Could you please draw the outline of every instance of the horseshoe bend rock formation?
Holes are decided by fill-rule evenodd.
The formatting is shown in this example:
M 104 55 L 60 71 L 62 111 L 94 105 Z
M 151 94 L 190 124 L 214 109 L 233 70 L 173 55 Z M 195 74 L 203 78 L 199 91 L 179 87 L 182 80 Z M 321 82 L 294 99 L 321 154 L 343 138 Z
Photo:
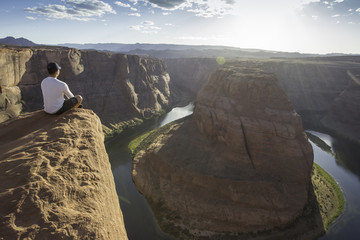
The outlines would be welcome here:
M 109 239 L 127 239 L 127 236 L 109 161 L 104 144 L 104 137 L 100 120 L 91 110 L 76 109 L 59 116 L 49 115 L 41 111 L 23 115 L 0 124 L 0 239 Z
M 231 66 L 219 70 L 211 77 L 207 85 L 198 93 L 193 116 L 166 126 L 143 141 L 151 142 L 144 149 L 138 151 L 134 158 L 132 174 L 135 183 L 151 204 L 163 229 L 187 238 L 191 235 L 191 238 L 227 233 L 248 234 L 284 227 L 294 222 L 301 215 L 308 200 L 308 193 L 311 186 L 310 177 L 313 161 L 313 150 L 303 131 L 300 117 L 294 110 L 284 91 L 280 88 L 274 75 L 262 71 L 257 68 Z
M 46 63 L 53 61 L 58 62 L 62 67 L 59 79 L 67 83 L 73 93 L 82 95 L 84 99 L 84 107 L 92 109 L 101 119 L 106 126 L 135 118 L 149 117 L 162 109 L 166 109 L 169 105 L 170 94 L 169 85 L 170 78 L 165 69 L 165 64 L 160 60 L 142 58 L 138 56 L 107 52 L 85 51 L 62 47 L 48 47 L 44 46 L 34 47 L 20 47 L 0 45 L 0 122 L 20 114 L 22 102 L 26 111 L 33 111 L 41 109 L 43 105 L 40 83 L 47 76 Z

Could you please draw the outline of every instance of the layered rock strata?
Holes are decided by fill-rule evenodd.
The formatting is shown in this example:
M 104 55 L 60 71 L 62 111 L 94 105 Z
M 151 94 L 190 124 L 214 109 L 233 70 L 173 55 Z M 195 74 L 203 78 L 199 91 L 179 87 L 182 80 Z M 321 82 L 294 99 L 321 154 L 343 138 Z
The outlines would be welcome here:
M 109 239 L 127 239 L 127 236 L 112 173 L 111 168 L 104 144 L 104 139 L 100 119 L 90 110 L 77 109 L 58 116 L 47 115 L 42 110 L 0 123 L 0 239 Z
M 151 202 L 165 230 L 180 232 L 183 238 L 209 236 L 227 233 L 233 234 L 261 232 L 284 227 L 295 221 L 302 213 L 307 202 L 313 158 L 312 148 L 303 132 L 301 118 L 297 115 L 285 93 L 278 84 L 275 76 L 262 71 L 258 68 L 231 66 L 217 71 L 203 89 L 198 93 L 193 117 L 168 126 L 161 130 L 159 135 L 153 138 L 145 149 L 138 152 L 134 158 L 133 167 L 133 179 L 138 188 Z
M 1 92 L 0 101 L 1 119 L 5 119 L 19 114 L 22 101 L 25 111 L 32 111 L 41 109 L 43 105 L 40 83 L 47 76 L 46 67 L 47 63 L 53 61 L 58 62 L 62 67 L 59 78 L 67 83 L 74 94 L 81 94 L 84 98 L 84 107 L 93 109 L 99 116 L 104 124 L 108 125 L 136 118 L 142 118 L 149 117 L 160 110 L 169 107 L 170 94 L 169 85 L 170 78 L 162 61 L 154 59 L 147 59 L 136 56 L 105 52 L 85 51 L 60 47 L 35 47 L 31 48 L 0 46 L 0 74 Z

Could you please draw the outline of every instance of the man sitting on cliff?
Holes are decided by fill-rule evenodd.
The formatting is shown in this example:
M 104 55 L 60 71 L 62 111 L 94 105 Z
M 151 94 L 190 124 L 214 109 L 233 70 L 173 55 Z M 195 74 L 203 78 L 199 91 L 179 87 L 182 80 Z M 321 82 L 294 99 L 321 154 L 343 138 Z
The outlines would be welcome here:
M 59 76 L 61 67 L 55 62 L 50 62 L 47 66 L 47 71 L 48 69 L 49 76 L 42 81 L 41 86 L 43 96 L 44 104 L 44 111 L 50 114 L 61 114 L 70 109 L 79 107 L 82 102 L 82 97 L 79 95 L 74 96 L 66 83 L 59 80 L 56 78 Z M 64 100 L 64 94 L 68 99 Z

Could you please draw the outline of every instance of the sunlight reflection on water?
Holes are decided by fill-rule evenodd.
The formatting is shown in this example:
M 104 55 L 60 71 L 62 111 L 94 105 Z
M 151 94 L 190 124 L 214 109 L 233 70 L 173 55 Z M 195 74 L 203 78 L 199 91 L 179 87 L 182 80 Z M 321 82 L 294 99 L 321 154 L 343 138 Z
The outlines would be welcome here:
M 177 107 L 173 108 L 170 112 L 166 114 L 165 118 L 160 122 L 160 127 L 161 127 L 171 122 L 176 120 L 187 116 L 192 114 L 193 113 L 194 105 L 195 104 L 191 103 L 184 107 Z

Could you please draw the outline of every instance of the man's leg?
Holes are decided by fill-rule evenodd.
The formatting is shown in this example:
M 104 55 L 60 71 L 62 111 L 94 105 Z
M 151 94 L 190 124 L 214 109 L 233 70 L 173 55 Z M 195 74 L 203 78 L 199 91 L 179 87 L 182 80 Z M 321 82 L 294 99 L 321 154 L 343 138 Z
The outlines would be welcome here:
M 75 97 L 77 100 L 77 104 L 72 108 L 77 108 L 80 106 L 78 105 L 82 105 L 81 104 L 83 100 L 83 99 L 80 95 L 76 95 Z
M 76 95 L 76 96 L 69 99 L 64 100 L 64 103 L 62 107 L 56 114 L 61 114 L 73 108 L 77 108 L 82 102 L 82 97 L 80 95 Z

